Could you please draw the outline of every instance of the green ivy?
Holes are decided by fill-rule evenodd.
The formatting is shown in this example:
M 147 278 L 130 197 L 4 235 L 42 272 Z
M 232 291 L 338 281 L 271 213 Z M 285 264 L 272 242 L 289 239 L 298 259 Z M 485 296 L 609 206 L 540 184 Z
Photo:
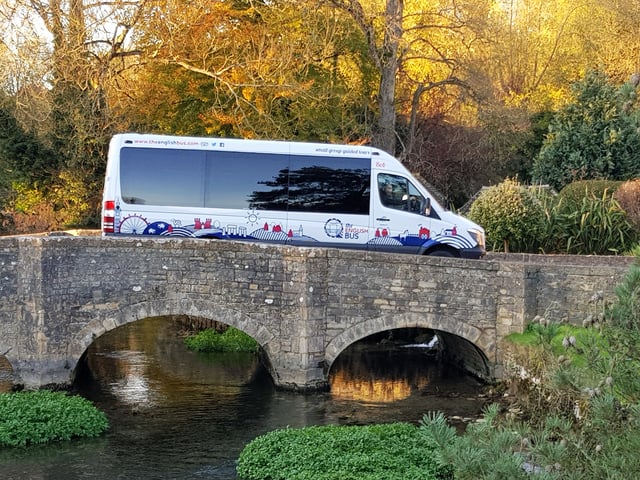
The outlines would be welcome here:
M 75 437 L 96 437 L 108 429 L 108 421 L 105 414 L 97 409 L 92 403 L 81 397 L 58 392 L 42 391 L 7 393 L 0 394 L 0 446 L 7 446 L 12 447 L 46 443 L 51 441 L 68 440 Z

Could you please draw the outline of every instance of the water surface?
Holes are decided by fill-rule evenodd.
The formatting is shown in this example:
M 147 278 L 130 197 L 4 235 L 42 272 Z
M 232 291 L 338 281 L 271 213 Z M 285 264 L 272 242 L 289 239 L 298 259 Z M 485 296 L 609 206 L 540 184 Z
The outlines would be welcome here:
M 76 386 L 78 392 L 91 400 L 109 416 L 110 430 L 98 439 L 82 439 L 21 449 L 0 449 L 0 479 L 64 480 L 73 479 L 235 479 L 235 462 L 245 445 L 257 436 L 278 428 L 331 424 L 362 424 L 401 421 L 418 422 L 427 411 L 439 410 L 450 416 L 472 417 L 478 414 L 487 400 L 477 395 L 483 390 L 480 383 L 450 367 L 440 365 L 422 348 L 387 349 L 380 346 L 357 345 L 339 357 L 331 370 L 331 392 L 304 394 L 276 390 L 268 374 L 253 355 L 245 354 L 199 354 L 187 350 L 178 334 L 179 325 L 170 319 L 160 318 L 140 321 L 112 331 L 97 339 L 87 352 L 86 367 Z

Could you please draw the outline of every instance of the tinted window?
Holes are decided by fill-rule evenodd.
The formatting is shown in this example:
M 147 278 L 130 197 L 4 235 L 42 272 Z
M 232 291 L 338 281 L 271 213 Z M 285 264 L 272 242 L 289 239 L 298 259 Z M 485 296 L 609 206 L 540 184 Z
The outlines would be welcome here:
M 251 208 L 263 210 L 286 210 L 287 196 L 287 171 L 288 155 L 252 153 L 226 152 L 214 151 L 207 154 L 206 198 L 205 203 L 207 207 L 243 209 Z
M 122 148 L 120 154 L 120 179 L 122 199 L 125 203 L 136 204 L 193 207 L 202 207 L 204 200 L 204 172 L 205 152 L 199 151 L 162 149 Z
M 289 211 L 304 211 L 343 214 L 369 214 L 370 184 L 370 159 L 318 157 L 310 156 L 292 156 L 290 164 L 289 187 Z
M 370 194 L 370 159 L 362 159 L 280 155 L 273 154 L 162 149 L 122 148 L 121 153 L 121 188 L 123 201 L 132 204 L 240 209 L 305 211 L 341 214 L 368 214 Z

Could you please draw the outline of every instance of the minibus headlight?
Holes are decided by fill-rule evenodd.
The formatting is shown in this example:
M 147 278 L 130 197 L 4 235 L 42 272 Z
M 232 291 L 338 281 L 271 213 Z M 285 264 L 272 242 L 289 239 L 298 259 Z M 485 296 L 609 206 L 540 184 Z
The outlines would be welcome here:
M 483 249 L 485 248 L 485 235 L 483 230 L 477 229 L 469 229 L 468 232 L 471 237 L 474 238 L 479 247 Z

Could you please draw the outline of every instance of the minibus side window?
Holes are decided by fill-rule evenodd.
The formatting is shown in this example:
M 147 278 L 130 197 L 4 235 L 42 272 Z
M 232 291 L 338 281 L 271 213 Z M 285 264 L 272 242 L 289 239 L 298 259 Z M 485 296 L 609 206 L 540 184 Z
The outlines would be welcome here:
M 215 208 L 271 210 L 285 211 L 287 207 L 288 172 L 288 162 L 289 156 L 285 154 L 273 154 L 238 152 L 212 151 L 207 154 L 207 164 L 205 206 Z
M 122 148 L 120 152 L 120 179 L 121 195 L 123 202 L 130 204 L 154 205 L 188 207 L 202 207 L 204 199 L 204 170 L 205 154 L 201 151 L 147 148 Z
M 298 212 L 317 212 L 335 214 L 353 214 L 368 215 L 370 206 L 370 158 L 345 158 L 292 155 L 289 179 L 289 211 Z

